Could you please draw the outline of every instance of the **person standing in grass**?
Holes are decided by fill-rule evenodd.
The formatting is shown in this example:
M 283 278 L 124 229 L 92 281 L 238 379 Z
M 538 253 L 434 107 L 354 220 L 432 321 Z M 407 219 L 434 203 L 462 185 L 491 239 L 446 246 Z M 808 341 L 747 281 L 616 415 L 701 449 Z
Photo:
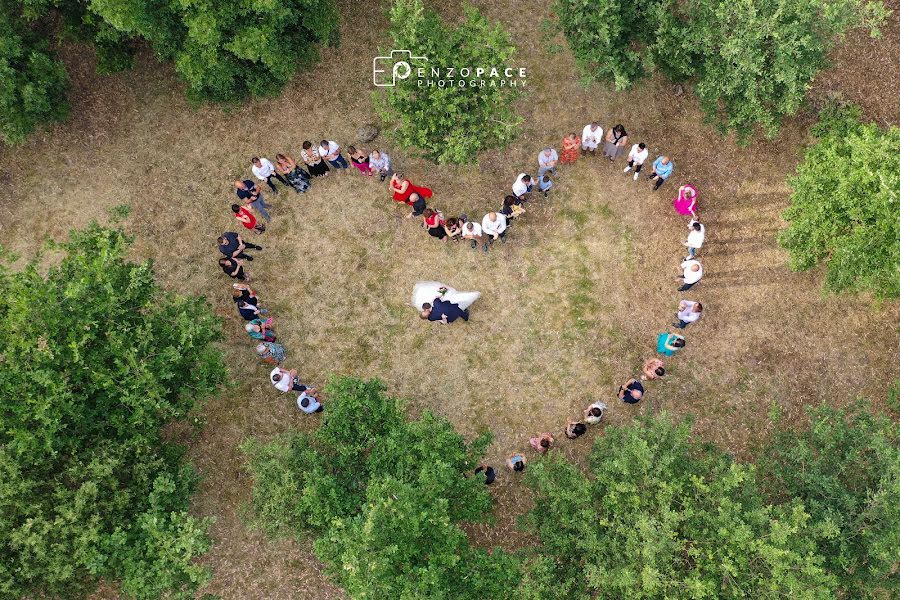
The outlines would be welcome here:
M 696 258 L 696 254 L 698 249 L 702 248 L 705 238 L 705 226 L 696 220 L 691 220 L 688 225 L 689 233 L 686 241 L 682 244 L 688 248 L 688 256 L 685 257 L 685 260 L 690 260 Z
M 631 378 L 618 389 L 617 397 L 626 403 L 632 404 L 636 404 L 643 398 L 644 392 L 643 385 L 638 380 Z
M 521 472 L 525 470 L 526 464 L 527 462 L 524 454 L 519 453 L 515 453 L 507 459 L 507 465 L 509 469 L 515 472 Z
M 245 242 L 239 234 L 235 232 L 225 232 L 217 240 L 219 251 L 224 255 L 229 258 L 253 260 L 252 256 L 248 255 L 244 252 L 247 248 L 259 250 L 264 249 L 260 246 Z
M 233 301 L 237 303 L 243 301 L 256 305 L 260 302 L 254 290 L 247 284 L 235 283 L 232 285 L 233 289 L 232 293 Z
M 697 206 L 698 202 L 698 196 L 696 188 L 688 183 L 679 187 L 677 196 L 673 202 L 674 209 L 681 215 L 696 217 Z
M 286 393 L 292 391 L 306 391 L 307 387 L 299 383 L 298 373 L 296 369 L 287 370 L 277 366 L 270 372 L 270 380 L 274 387 L 279 390 Z
M 660 156 L 653 162 L 653 169 L 649 177 L 651 181 L 655 182 L 654 191 L 659 189 L 671 175 L 673 171 L 674 164 L 668 156 Z
M 393 172 L 389 155 L 385 152 L 376 149 L 372 151 L 369 157 L 370 168 L 379 173 L 380 181 L 384 182 L 386 178 L 391 176 Z
M 677 351 L 685 346 L 686 342 L 684 337 L 676 334 L 665 332 L 667 333 L 660 333 L 657 338 L 657 352 L 667 356 L 673 356 Z
M 474 222 L 468 222 L 463 225 L 462 239 L 470 241 L 472 250 L 476 250 L 482 239 L 482 233 L 481 224 Z
M 642 371 L 641 380 L 652 380 L 664 376 L 666 372 L 664 362 L 657 358 L 650 358 L 643 364 Z
M 682 275 L 683 284 L 677 291 L 687 291 L 699 283 L 703 275 L 703 271 L 701 263 L 695 259 L 689 259 L 683 261 L 679 267 L 679 271 Z
M 245 301 L 238 301 L 236 305 L 239 313 L 242 318 L 247 321 L 251 321 L 267 313 L 267 310 L 259 308 L 256 304 Z
M 608 131 L 605 140 L 603 154 L 612 162 L 620 155 L 624 152 L 624 148 L 627 143 L 628 135 L 622 124 L 618 124 Z
M 278 153 L 276 156 L 276 166 L 278 173 L 285 177 L 289 185 L 293 187 L 296 193 L 305 193 L 310 187 L 310 175 L 304 170 L 299 167 L 294 159 L 287 155 Z
M 565 432 L 566 437 L 570 439 L 575 439 L 587 432 L 587 427 L 585 423 L 572 421 L 567 424 Z
M 541 455 L 551 448 L 554 442 L 554 439 L 550 433 L 543 433 L 538 436 L 530 438 L 529 443 L 532 448 Z
M 245 325 L 245 330 L 250 338 L 257 340 L 268 342 L 274 342 L 277 338 L 273 328 L 274 321 L 271 317 L 264 320 L 260 318 L 253 319 Z
M 539 178 L 538 185 L 538 191 L 542 193 L 545 198 L 549 196 L 549 192 L 553 185 L 553 181 L 549 174 L 545 174 Z
M 274 178 L 278 180 L 287 187 L 288 183 L 280 174 L 276 172 L 274 165 L 266 158 L 253 157 L 251 160 L 251 170 L 258 180 L 266 182 L 269 186 L 273 193 L 277 193 L 278 191 L 272 180 Z
M 644 143 L 641 142 L 632 146 L 627 158 L 628 162 L 624 170 L 623 168 L 623 173 L 629 173 L 633 167 L 634 171 L 633 180 L 637 181 L 643 164 L 648 156 L 649 152 Z
M 256 347 L 257 356 L 267 364 L 280 365 L 285 358 L 285 350 L 282 345 L 274 342 L 260 342 Z
M 224 273 L 233 279 L 237 279 L 243 281 L 250 281 L 250 275 L 243 270 L 243 261 L 238 259 L 230 258 L 221 258 L 218 262 Z
M 495 240 L 499 239 L 504 243 L 507 229 L 507 221 L 505 216 L 495 212 L 491 212 L 484 216 L 481 226 L 482 232 L 485 239 L 483 246 L 483 251 L 487 253 L 489 244 L 491 247 Z
M 584 411 L 585 421 L 588 424 L 594 425 L 600 423 L 605 413 L 607 407 L 605 403 L 598 401 L 593 403 Z
M 302 143 L 301 158 L 306 165 L 310 174 L 314 177 L 320 177 L 327 176 L 329 172 L 328 166 L 320 155 L 318 151 L 308 139 Z
M 521 201 L 526 200 L 528 195 L 533 189 L 534 184 L 530 175 L 526 173 L 520 173 L 517 178 L 512 187 L 512 191 L 514 196 Z
M 703 308 L 701 303 L 688 300 L 682 300 L 679 304 L 677 314 L 677 321 L 672 325 L 680 329 L 684 329 L 686 326 L 699 320 L 702 315 Z
M 257 234 L 261 234 L 265 232 L 265 226 L 257 223 L 255 216 L 245 207 L 235 204 L 231 205 L 231 209 L 236 219 L 247 229 L 252 231 Z
M 318 399 L 312 394 L 315 392 L 315 388 L 308 388 L 300 392 L 297 401 L 298 408 L 303 412 L 307 414 L 321 413 L 324 409 L 324 408 Z
M 249 206 L 255 210 L 267 221 L 272 220 L 266 209 L 273 207 L 264 201 L 264 198 L 260 191 L 259 187 L 251 180 L 236 180 L 234 183 L 237 197 L 244 202 L 245 206 Z
M 463 223 L 456 217 L 448 217 L 444 226 L 444 229 L 448 239 L 455 241 L 459 241 L 462 231 Z
M 446 222 L 441 212 L 426 207 L 422 215 L 423 221 L 423 228 L 425 228 L 430 236 L 445 242 L 447 241 L 447 235 L 444 227 Z
M 524 213 L 525 209 L 521 205 L 521 201 L 513 195 L 508 195 L 504 198 L 503 205 L 499 212 L 506 217 L 508 226 L 511 226 L 513 220 L 520 214 Z
M 351 164 L 363 174 L 363 175 L 371 177 L 373 174 L 370 163 L 370 157 L 362 150 L 352 146 L 348 146 L 348 155 L 350 156 Z
M 336 142 L 323 139 L 320 143 L 318 153 L 336 170 L 340 170 L 347 169 L 349 166 L 346 160 L 341 154 L 341 148 Z
M 602 139 L 603 134 L 603 130 L 597 122 L 592 122 L 584 127 L 581 137 L 582 154 L 586 155 L 589 151 L 592 156 L 596 154 L 596 150 Z
M 539 167 L 538 172 L 538 179 L 546 173 L 555 174 L 556 165 L 559 159 L 558 153 L 552 147 L 548 147 L 539 153 L 538 158 Z
M 581 145 L 581 138 L 574 132 L 570 132 L 562 141 L 562 151 L 560 161 L 563 164 L 573 164 L 578 158 Z

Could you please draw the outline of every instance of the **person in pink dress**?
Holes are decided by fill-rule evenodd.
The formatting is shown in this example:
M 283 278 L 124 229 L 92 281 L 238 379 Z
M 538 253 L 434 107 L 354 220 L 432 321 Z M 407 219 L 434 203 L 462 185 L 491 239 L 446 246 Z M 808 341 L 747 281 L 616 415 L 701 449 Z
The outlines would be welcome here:
M 686 184 L 679 187 L 678 194 L 673 203 L 674 208 L 680 215 L 696 217 L 696 212 L 698 208 L 698 196 L 697 191 L 691 184 Z
M 538 436 L 530 438 L 529 443 L 532 448 L 537 452 L 542 454 L 551 448 L 555 440 L 550 433 L 543 433 Z

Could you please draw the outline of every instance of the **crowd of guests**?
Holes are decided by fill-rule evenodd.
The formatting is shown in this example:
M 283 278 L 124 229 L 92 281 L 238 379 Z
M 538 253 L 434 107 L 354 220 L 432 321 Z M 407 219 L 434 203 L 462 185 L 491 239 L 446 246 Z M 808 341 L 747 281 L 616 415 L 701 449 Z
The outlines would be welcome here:
M 538 153 L 535 177 L 526 171 L 518 174 L 499 210 L 489 212 L 480 219 L 469 219 L 467 215 L 445 216 L 441 210 L 428 204 L 434 194 L 428 187 L 415 185 L 401 173 L 394 170 L 390 155 L 377 149 L 367 153 L 364 149 L 348 146 L 346 151 L 349 161 L 343 156 L 343 149 L 336 141 L 324 140 L 315 146 L 309 141 L 303 142 L 300 157 L 305 170 L 288 154 L 276 154 L 274 163 L 266 158 L 252 157 L 250 167 L 255 179 L 236 180 L 234 184 L 238 201 L 231 208 L 237 221 L 247 230 L 259 235 L 265 232 L 265 224 L 259 223 L 257 215 L 267 222 L 271 219 L 261 188 L 265 183 L 273 193 L 278 193 L 276 182 L 299 193 L 308 192 L 314 178 L 327 177 L 331 171 L 346 171 L 352 165 L 361 175 L 387 181 L 393 200 L 410 208 L 407 218 L 418 218 L 429 235 L 444 242 L 467 242 L 472 249 L 487 252 L 497 241 L 504 242 L 512 222 L 526 213 L 526 205 L 536 194 L 548 198 L 562 165 L 570 165 L 585 157 L 595 157 L 602 144 L 602 157 L 613 163 L 624 155 L 626 164 L 622 172 L 637 181 L 650 153 L 644 142 L 631 145 L 626 155 L 629 136 L 623 125 L 618 124 L 604 132 L 598 122 L 584 126 L 580 136 L 574 131 L 563 138 L 560 152 L 548 146 Z M 273 386 L 284 393 L 299 392 L 297 406 L 306 413 L 321 412 L 323 408 L 313 389 L 301 384 L 296 369 L 284 370 L 285 349 L 277 340 L 273 319 L 261 305 L 255 293 L 247 284 L 251 277 L 244 267 L 245 263 L 254 259 L 246 250 L 263 250 L 260 246 L 248 242 L 237 232 L 225 232 L 218 240 L 223 272 L 242 283 L 233 283 L 233 298 L 239 315 L 246 321 L 246 334 L 255 342 L 258 358 L 274 366 L 269 377 Z M 697 256 L 704 243 L 705 228 L 698 218 L 698 193 L 694 186 L 686 184 L 678 188 L 673 206 L 679 215 L 689 217 L 684 245 L 688 250 L 678 269 L 681 292 L 686 292 L 701 282 L 703 267 Z M 666 376 L 665 362 L 657 356 L 644 361 L 639 379 L 630 378 L 619 386 L 616 397 L 624 403 L 637 405 L 646 393 L 644 383 Z M 579 419 L 568 421 L 563 433 L 568 439 L 576 439 L 588 432 L 588 426 L 600 424 L 607 410 L 605 402 L 597 401 L 590 404 Z M 683 299 L 678 304 L 672 328 L 681 331 L 701 318 L 704 309 L 700 302 Z M 675 164 L 668 155 L 659 155 L 652 163 L 647 177 L 654 191 L 659 190 L 672 176 Z M 666 330 L 657 336 L 657 354 L 670 358 L 686 344 L 685 336 Z M 545 432 L 529 439 L 530 449 L 541 454 L 552 448 L 556 441 L 551 433 Z M 525 452 L 516 452 L 507 459 L 508 468 L 517 472 L 526 469 L 527 459 Z M 476 470 L 489 483 L 494 481 L 497 472 L 491 467 L 483 465 Z

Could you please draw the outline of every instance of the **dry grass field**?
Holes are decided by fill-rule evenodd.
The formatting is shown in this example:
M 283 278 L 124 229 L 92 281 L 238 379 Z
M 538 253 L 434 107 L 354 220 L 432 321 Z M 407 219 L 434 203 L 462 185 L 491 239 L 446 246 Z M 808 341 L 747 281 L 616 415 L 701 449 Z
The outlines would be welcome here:
M 806 115 L 787 123 L 780 138 L 741 149 L 708 129 L 691 95 L 675 96 L 667 83 L 654 78 L 621 95 L 604 86 L 579 87 L 571 56 L 536 26 L 548 14 L 521 0 L 475 3 L 508 26 L 520 50 L 518 63 L 528 68 L 527 94 L 518 105 L 526 121 L 518 141 L 466 168 L 436 167 L 393 147 L 388 137 L 377 139 L 413 181 L 435 189 L 435 204 L 449 215 L 495 210 L 519 171 L 534 170 L 538 151 L 595 118 L 605 127 L 620 122 L 655 155 L 669 153 L 677 164 L 673 179 L 657 193 L 599 157 L 563 169 L 550 199 L 536 199 L 510 233 L 510 242 L 486 254 L 432 239 L 403 216 L 383 185 L 352 172 L 317 181 L 307 195 L 266 193 L 274 219 L 250 268 L 258 294 L 277 319 L 276 329 L 288 350 L 286 365 L 317 385 L 333 373 L 380 378 L 415 411 L 428 408 L 448 417 L 468 436 L 488 427 L 496 436 L 487 459 L 496 465 L 538 431 L 558 432 L 594 398 L 610 404 L 609 423 L 626 423 L 645 410 L 695 416 L 697 433 L 742 457 L 767 430 L 769 406 L 776 404 L 798 419 L 804 406 L 820 402 L 842 405 L 862 395 L 881 400 L 897 369 L 899 308 L 862 298 L 822 297 L 819 273 L 792 274 L 775 239 L 788 198 L 785 178 L 798 162 L 810 120 Z M 189 440 L 192 457 L 204 477 L 194 511 L 216 517 L 213 548 L 206 559 L 215 576 L 205 591 L 226 598 L 342 598 L 323 577 L 305 542 L 270 542 L 245 526 L 244 508 L 251 484 L 238 444 L 245 439 L 315 424 L 266 382 L 267 369 L 257 363 L 229 297 L 230 282 L 217 266 L 216 236 L 233 229 L 231 181 L 248 175 L 251 155 L 298 154 L 303 140 L 333 139 L 353 144 L 357 127 L 372 120 L 370 56 L 388 45 L 384 15 L 346 11 L 341 49 L 326 50 L 318 70 L 298 76 L 282 95 L 232 110 L 188 107 L 174 73 L 145 55 L 134 72 L 101 78 L 82 48 L 69 48 L 65 56 L 73 77 L 73 118 L 18 149 L 0 149 L 2 242 L 27 258 L 49 237 L 58 238 L 124 202 L 133 208 L 124 225 L 136 236 L 134 258 L 152 257 L 165 288 L 206 296 L 225 319 L 225 344 L 235 385 L 202 408 L 206 426 Z M 705 317 L 687 330 L 688 347 L 670 362 L 670 375 L 651 385 L 639 406 L 615 401 L 615 388 L 653 354 L 656 335 L 671 322 L 679 296 L 675 276 L 687 225 L 670 206 L 678 183 L 696 184 L 708 238 L 701 254 L 706 278 L 688 297 L 704 302 Z M 900 34 L 896 12 L 880 41 L 852 35 L 812 93 L 814 99 L 836 92 L 862 103 L 868 114 L 884 123 L 897 123 Z M 425 324 L 407 304 L 413 283 L 421 279 L 439 279 L 461 289 L 482 291 L 468 324 Z M 511 546 L 528 542 L 514 532 L 524 488 L 505 474 L 495 486 L 498 524 L 471 530 L 478 542 Z M 560 451 L 583 458 L 591 441 L 560 444 Z M 444 8 L 451 19 L 459 3 Z

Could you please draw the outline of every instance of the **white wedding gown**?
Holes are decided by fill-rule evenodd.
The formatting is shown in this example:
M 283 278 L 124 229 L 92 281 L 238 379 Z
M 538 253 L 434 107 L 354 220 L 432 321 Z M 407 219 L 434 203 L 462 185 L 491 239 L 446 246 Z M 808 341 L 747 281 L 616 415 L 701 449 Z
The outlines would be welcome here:
M 435 298 L 440 297 L 439 288 L 443 287 L 447 287 L 447 292 L 443 295 L 443 299 L 457 305 L 464 310 L 469 308 L 480 296 L 480 292 L 460 292 L 445 284 L 435 281 L 420 281 L 415 284 L 412 297 L 412 303 L 417 309 L 422 310 L 423 303 L 431 303 Z

